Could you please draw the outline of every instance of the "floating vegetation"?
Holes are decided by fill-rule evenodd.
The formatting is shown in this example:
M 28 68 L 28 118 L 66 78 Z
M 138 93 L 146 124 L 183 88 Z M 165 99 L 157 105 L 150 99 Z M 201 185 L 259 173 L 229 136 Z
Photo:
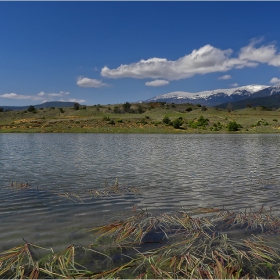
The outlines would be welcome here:
M 32 187 L 28 182 L 24 183 L 15 181 L 11 181 L 10 185 L 8 186 L 15 189 L 28 189 Z
M 119 185 L 118 180 L 119 179 L 116 179 L 114 184 L 110 185 L 106 182 L 105 181 L 105 186 L 103 188 L 93 189 L 87 189 L 83 191 L 78 192 L 68 191 L 60 192 L 52 191 L 52 194 L 56 196 L 62 197 L 62 198 L 71 200 L 75 202 L 84 202 L 84 198 L 88 197 L 92 197 L 96 198 L 100 197 L 111 197 L 114 195 L 123 195 L 128 194 L 139 195 L 140 193 L 139 189 L 135 187 L 128 187 Z M 28 183 L 29 182 L 23 183 L 21 182 L 11 181 L 9 187 L 13 189 L 20 190 L 34 189 L 35 188 Z M 36 190 L 39 190 L 39 186 L 36 186 Z
M 94 279 L 107 278 L 161 279 L 225 279 L 280 278 L 280 248 L 279 241 L 280 219 L 273 215 L 272 209 L 262 209 L 255 211 L 246 209 L 241 212 L 232 212 L 225 209 L 211 208 L 198 208 L 188 213 L 184 210 L 171 213 L 162 213 L 154 215 L 145 210 L 133 208 L 133 214 L 125 220 L 120 220 L 88 230 L 89 234 L 93 234 L 93 243 L 85 247 L 72 245 L 59 253 L 55 253 L 53 249 L 46 249 L 30 243 L 0 253 L 0 277 L 5 278 L 33 279 L 38 278 L 90 278 Z

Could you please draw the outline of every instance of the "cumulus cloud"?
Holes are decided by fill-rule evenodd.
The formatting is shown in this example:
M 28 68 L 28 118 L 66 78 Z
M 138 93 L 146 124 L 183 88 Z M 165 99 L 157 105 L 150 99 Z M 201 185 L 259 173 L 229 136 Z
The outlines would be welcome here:
M 94 88 L 98 88 L 102 87 L 107 86 L 107 84 L 102 82 L 102 81 L 94 79 L 92 79 L 85 77 L 84 78 L 80 76 L 77 80 L 77 83 L 76 84 L 81 87 L 85 87 L 88 88 L 92 87 Z
M 121 78 L 128 77 L 141 79 L 146 78 L 163 78 L 167 80 L 177 80 L 191 77 L 197 74 L 203 74 L 215 72 L 225 72 L 233 68 L 254 67 L 258 64 L 244 59 L 234 58 L 230 58 L 233 51 L 231 49 L 223 50 L 214 47 L 210 45 L 205 45 L 197 50 L 193 50 L 190 54 L 184 56 L 174 61 L 168 60 L 165 58 L 150 58 L 144 61 L 143 59 L 138 62 L 126 65 L 122 65 L 115 69 L 110 69 L 106 66 L 102 68 L 101 73 L 102 77 L 115 78 Z
M 238 83 L 234 83 L 229 85 L 232 87 L 237 87 L 238 85 Z
M 101 76 L 109 78 L 122 78 L 127 77 L 141 79 L 147 78 L 158 79 L 164 79 L 169 81 L 182 79 L 191 77 L 197 74 L 204 74 L 216 72 L 225 72 L 234 69 L 240 69 L 246 67 L 255 67 L 261 63 L 265 63 L 272 66 L 280 66 L 280 54 L 277 50 L 275 44 L 262 45 L 258 47 L 256 45 L 260 43 L 264 38 L 254 39 L 246 46 L 241 48 L 237 56 L 238 57 L 232 57 L 233 51 L 230 49 L 222 50 L 208 44 L 198 49 L 193 50 L 192 52 L 176 60 L 169 60 L 166 58 L 150 58 L 146 60 L 142 59 L 140 61 L 129 64 L 123 64 L 114 69 L 104 66 L 101 71 Z M 222 80 L 230 79 L 231 75 L 225 75 L 218 78 Z
M 273 44 L 266 45 L 261 46 L 258 48 L 255 47 L 255 45 L 261 42 L 262 38 L 258 40 L 253 39 L 249 45 L 242 48 L 241 49 L 239 54 L 239 58 L 242 60 L 248 60 L 262 63 L 266 63 L 273 66 L 280 66 L 280 54 L 275 52 L 277 52 L 276 46 Z
M 227 80 L 232 78 L 231 75 L 225 75 L 218 78 L 220 80 Z
M 145 83 L 146 86 L 151 86 L 155 87 L 167 85 L 169 84 L 169 81 L 164 80 L 160 80 L 156 79 L 156 80 L 148 82 Z
M 280 79 L 275 77 L 271 79 L 270 82 L 270 83 L 275 84 L 280 83 Z

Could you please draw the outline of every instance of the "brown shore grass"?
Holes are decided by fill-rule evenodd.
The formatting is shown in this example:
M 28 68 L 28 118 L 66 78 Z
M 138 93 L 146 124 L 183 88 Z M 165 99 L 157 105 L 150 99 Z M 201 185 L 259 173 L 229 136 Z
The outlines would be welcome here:
M 262 208 L 257 211 L 232 212 L 224 209 L 211 208 L 201 208 L 189 213 L 180 210 L 174 213 L 164 213 L 153 215 L 146 211 L 133 209 L 132 215 L 126 219 L 90 229 L 88 233 L 93 235 L 93 243 L 85 247 L 71 245 L 61 252 L 56 252 L 52 249 L 43 248 L 34 244 L 27 243 L 0 253 L 0 277 L 5 278 L 29 279 L 46 278 L 87 278 L 98 279 L 102 278 L 165 279 L 226 279 L 279 278 L 280 258 L 279 234 L 280 226 L 280 219 L 274 216 L 271 209 L 267 210 Z M 243 233 L 242 237 L 236 235 L 236 231 Z M 272 237 L 276 239 L 275 243 L 272 243 Z

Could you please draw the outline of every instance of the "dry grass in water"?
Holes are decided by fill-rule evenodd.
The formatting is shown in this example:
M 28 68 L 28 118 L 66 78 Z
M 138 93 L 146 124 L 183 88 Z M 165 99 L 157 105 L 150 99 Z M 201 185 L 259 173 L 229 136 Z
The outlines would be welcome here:
M 210 208 L 198 208 L 189 212 L 184 210 L 171 213 L 164 213 L 153 215 L 147 211 L 133 209 L 133 214 L 128 218 L 90 229 L 88 233 L 93 235 L 93 242 L 88 247 L 70 246 L 60 253 L 28 243 L 0 253 L 0 278 L 32 279 L 41 278 L 90 278 L 94 279 L 107 278 L 159 279 L 167 278 L 174 279 L 229 279 L 280 278 L 279 272 L 280 266 L 280 249 L 279 242 L 272 243 L 271 237 L 279 241 L 280 219 L 274 216 L 272 210 L 262 208 L 258 211 L 246 210 L 239 212 L 234 212 L 224 209 Z M 90 190 L 86 192 L 97 197 L 122 194 L 128 192 L 133 192 L 130 188 L 120 187 L 116 179 L 115 184 L 97 192 Z M 80 201 L 81 196 L 74 193 L 58 193 L 68 199 Z M 30 186 L 29 184 L 11 183 L 12 188 L 23 189 Z
M 138 188 L 134 187 L 128 187 L 119 185 L 118 180 L 119 179 L 116 179 L 114 184 L 110 185 L 106 182 L 104 187 L 103 188 L 95 189 L 86 189 L 85 191 L 79 192 L 68 191 L 64 192 L 52 192 L 54 196 L 55 195 L 75 202 L 84 202 L 84 198 L 92 197 L 96 198 L 113 197 L 111 196 L 130 194 L 136 195 L 140 195 L 140 192 Z M 9 187 L 15 190 L 23 190 L 34 189 L 39 190 L 39 186 L 34 187 L 29 184 L 28 182 L 24 183 L 21 182 L 11 181 L 10 185 L 7 187 Z

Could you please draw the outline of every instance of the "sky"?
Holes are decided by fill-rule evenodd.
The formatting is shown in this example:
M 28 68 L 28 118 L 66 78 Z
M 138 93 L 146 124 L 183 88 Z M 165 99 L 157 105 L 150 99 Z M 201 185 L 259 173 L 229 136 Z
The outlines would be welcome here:
M 19 106 L 40 104 L 47 101 L 72 101 L 87 105 L 104 104 L 112 104 L 143 101 L 158 95 L 175 91 L 196 92 L 242 86 L 253 84 L 270 85 L 280 83 L 280 2 L 152 2 L 67 2 L 0 2 L 0 106 Z

